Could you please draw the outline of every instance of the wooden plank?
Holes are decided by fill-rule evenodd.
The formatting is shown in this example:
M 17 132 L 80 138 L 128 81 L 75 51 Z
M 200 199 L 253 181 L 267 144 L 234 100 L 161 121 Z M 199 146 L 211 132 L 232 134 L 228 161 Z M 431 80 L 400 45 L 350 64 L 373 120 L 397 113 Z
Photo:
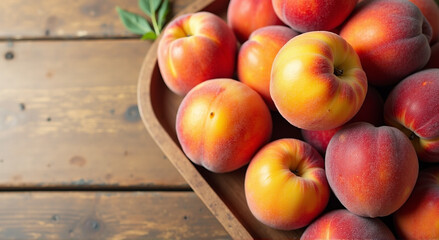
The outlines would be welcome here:
M 0 52 L 13 52 L 13 59 L 0 58 L 0 188 L 15 187 L 45 187 L 68 188 L 104 187 L 136 187 L 152 189 L 167 188 L 189 189 L 188 185 L 166 158 L 147 132 L 138 113 L 136 96 L 138 75 L 142 61 L 150 43 L 137 40 L 86 40 L 80 41 L 22 41 L 11 44 L 4 42 L 0 45 Z
M 0 239 L 95 239 L 230 239 L 222 227 L 193 192 L 3 192 L 0 196 Z
M 137 37 L 125 29 L 120 20 L 115 9 L 118 6 L 124 9 L 146 17 L 138 6 L 138 0 L 82 0 L 70 1 L 48 0 L 2 0 L 0 3 L 0 39 L 52 38 L 100 38 L 123 37 Z M 191 2 L 191 0 L 170 0 L 172 8 L 170 16 L 179 11 Z

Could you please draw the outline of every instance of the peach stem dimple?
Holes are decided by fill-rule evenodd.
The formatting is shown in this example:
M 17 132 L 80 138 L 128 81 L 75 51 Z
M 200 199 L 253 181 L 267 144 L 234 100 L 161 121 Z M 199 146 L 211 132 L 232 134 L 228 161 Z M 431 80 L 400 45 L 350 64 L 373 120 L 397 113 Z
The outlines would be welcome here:
M 342 76 L 343 74 L 343 70 L 336 67 L 334 67 L 334 74 L 337 76 Z

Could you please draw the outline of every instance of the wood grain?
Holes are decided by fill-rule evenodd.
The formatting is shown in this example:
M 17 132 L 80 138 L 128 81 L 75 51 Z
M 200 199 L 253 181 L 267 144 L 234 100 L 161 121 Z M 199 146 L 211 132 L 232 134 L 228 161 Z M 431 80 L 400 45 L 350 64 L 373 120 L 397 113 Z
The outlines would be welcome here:
M 110 239 L 114 240 L 123 239 L 229 239 L 228 235 L 217 221 L 193 192 L 8 192 L 0 194 L 0 239 L 73 239 Z
M 64 39 L 97 38 L 138 38 L 138 36 L 133 34 L 124 28 L 116 12 L 116 5 L 126 10 L 147 17 L 138 6 L 138 0 L 82 0 L 70 1 L 48 0 L 40 0 L 36 2 L 33 0 L 2 0 L 0 3 L 0 39 L 19 39 L 60 38 Z M 172 8 L 170 15 L 172 15 L 179 11 L 191 2 L 190 0 L 170 0 Z
M 13 59 L 0 58 L 0 143 L 0 188 L 13 187 L 54 187 L 67 188 L 110 187 L 169 188 L 188 189 L 188 185 L 160 150 L 147 132 L 140 118 L 136 101 L 137 80 L 141 63 L 151 43 L 137 40 L 86 40 L 82 41 L 22 41 L 11 44 L 5 42 L 0 45 L 0 51 L 13 53 Z

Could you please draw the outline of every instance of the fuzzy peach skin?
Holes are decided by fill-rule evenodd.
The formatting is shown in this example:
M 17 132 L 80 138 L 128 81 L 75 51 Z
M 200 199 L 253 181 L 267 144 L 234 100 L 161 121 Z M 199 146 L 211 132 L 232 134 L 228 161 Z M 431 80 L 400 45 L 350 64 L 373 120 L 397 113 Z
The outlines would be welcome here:
M 419 177 L 412 194 L 405 204 L 393 215 L 394 223 L 397 234 L 401 239 L 439 239 L 439 166 L 432 166 L 432 167 L 421 170 L 419 174 Z
M 230 0 L 227 11 L 227 22 L 234 32 L 237 38 L 241 43 L 247 40 L 252 32 L 262 27 L 274 25 L 285 25 L 278 17 L 274 11 L 271 0 Z
M 431 56 L 428 63 L 427 64 L 424 68 L 424 69 L 433 68 L 439 68 L 439 42 L 438 42 L 432 46 L 431 49 Z
M 273 6 L 275 12 L 283 22 L 299 32 L 305 32 L 321 30 L 329 31 L 337 27 L 347 18 L 354 8 L 357 3 L 357 0 L 329 0 L 321 1 L 297 0 L 293 1 L 287 0 L 272 0 Z
M 432 69 L 427 69 L 413 74 L 404 79 L 396 86 L 392 90 L 386 100 L 384 111 L 384 117 L 387 124 L 397 127 L 405 133 L 410 139 L 416 150 L 420 160 L 431 162 L 439 162 L 439 67 Z
M 357 122 L 345 126 L 334 135 L 327 148 L 325 159 L 325 165 L 328 182 L 335 195 L 345 208 L 356 215 L 368 217 L 377 217 L 388 216 L 400 208 L 409 197 L 416 182 L 419 167 L 416 153 L 409 139 L 397 128 L 386 126 L 376 127 L 371 124 L 363 122 Z
M 323 239 L 327 240 L 334 239 L 375 239 L 390 240 L 395 239 L 395 237 L 389 228 L 378 218 L 369 218 L 358 216 L 345 209 L 337 209 L 329 212 L 320 217 L 308 226 L 305 230 L 300 239 L 305 240 Z
M 301 228 L 307 225 L 323 211 L 328 203 L 330 191 L 325 175 L 324 164 L 324 160 L 312 146 L 298 139 L 284 138 L 272 142 L 264 146 L 252 159 L 247 169 L 245 176 L 245 194 L 248 206 L 253 215 L 261 222 L 273 228 L 285 230 L 291 230 Z
M 325 31 L 317 31 L 304 33 L 295 37 L 286 43 L 277 54 L 272 66 L 270 85 L 270 93 L 274 103 L 280 114 L 289 122 L 296 127 L 308 130 L 326 130 L 338 127 L 350 120 L 359 110 L 363 103 L 367 90 L 367 81 L 365 73 L 362 69 L 360 61 L 356 53 L 346 41 L 336 34 Z
M 272 131 L 272 119 L 268 108 L 259 94 L 241 82 L 230 79 L 212 79 L 204 82 L 196 86 L 185 96 L 178 109 L 176 120 L 176 130 L 178 139 L 184 152 L 191 161 L 213 172 L 229 172 L 237 169 L 248 163 L 259 148 L 270 139 Z
M 357 114 L 350 120 L 346 123 L 339 127 L 332 129 L 328 130 L 314 131 L 309 130 L 301 129 L 301 133 L 304 140 L 312 145 L 317 150 L 323 155 L 325 154 L 328 145 L 333 135 L 345 125 L 350 123 L 357 122 L 367 122 L 372 124 L 375 126 L 380 126 L 384 124 L 383 113 L 384 105 L 384 101 L 379 92 L 373 87 L 369 86 L 364 102 Z
M 198 13 L 187 14 L 179 17 L 170 22 L 162 34 L 158 48 L 158 63 L 161 74 L 165 83 L 171 91 L 182 96 L 195 86 L 203 81 L 214 78 L 229 78 L 233 76 L 235 68 L 235 60 L 237 52 L 237 42 L 234 34 L 225 21 L 213 14 L 208 12 L 196 12 Z
M 350 43 L 360 57 L 362 66 L 367 75 L 368 80 L 370 84 L 381 86 L 391 85 L 396 83 L 409 74 L 424 67 L 430 57 L 431 52 L 429 43 L 432 34 L 432 30 L 430 25 L 421 12 L 415 5 L 407 0 L 366 0 L 361 2 L 351 15 L 345 22 L 340 31 L 340 36 Z
M 288 27 L 282 26 L 266 26 L 268 27 L 263 27 L 253 32 L 248 40 L 244 42 L 239 51 L 237 65 L 237 72 L 239 80 L 258 92 L 263 98 L 271 110 L 277 110 L 270 95 L 270 75 L 273 62 L 278 52 L 283 46 L 287 42 L 292 38 L 298 35 L 298 33 Z
M 408 0 L 413 3 L 419 8 L 430 24 L 432 28 L 432 37 L 430 41 L 430 45 L 434 44 L 435 43 L 439 40 L 439 7 L 437 3 L 433 0 Z

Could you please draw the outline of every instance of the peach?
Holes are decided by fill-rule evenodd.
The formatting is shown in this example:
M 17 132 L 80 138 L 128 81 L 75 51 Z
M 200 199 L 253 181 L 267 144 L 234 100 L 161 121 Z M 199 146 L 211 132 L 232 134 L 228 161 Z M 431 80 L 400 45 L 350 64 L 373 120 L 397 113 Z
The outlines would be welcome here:
M 284 25 L 282 21 L 279 19 L 274 11 L 271 0 L 230 0 L 227 11 L 227 22 L 234 32 L 237 38 L 241 43 L 247 40 L 252 32 L 262 27 L 274 25 Z
M 338 209 L 329 212 L 320 217 L 306 228 L 300 239 L 302 240 L 327 239 L 377 239 L 390 240 L 395 238 L 390 229 L 378 218 L 369 218 L 358 216 L 345 209 Z
M 360 57 L 362 66 L 367 75 L 368 80 L 370 84 L 381 86 L 391 85 L 396 83 L 409 74 L 424 67 L 430 57 L 431 52 L 429 43 L 432 34 L 432 30 L 430 25 L 421 12 L 414 4 L 406 0 L 402 1 L 398 0 L 366 0 L 361 2 L 351 15 L 345 22 L 340 31 L 340 36 L 350 43 Z
M 411 2 L 415 4 L 421 11 L 427 20 L 430 24 L 432 28 L 432 37 L 430 41 L 430 45 L 436 43 L 439 39 L 439 7 L 435 1 L 433 0 L 408 0 Z
M 214 78 L 228 78 L 233 76 L 235 69 L 235 61 L 237 50 L 237 42 L 233 32 L 224 20 L 213 14 L 208 12 L 196 12 L 198 13 L 187 14 L 179 17 L 170 22 L 163 32 L 158 47 L 158 61 L 160 72 L 165 83 L 171 91 L 179 95 L 185 95 L 191 89 L 198 84 L 206 80 Z
M 427 168 L 420 171 L 418 179 L 412 194 L 405 204 L 393 215 L 394 223 L 396 231 L 399 237 L 403 239 L 439 239 L 439 166 L 433 166 L 428 168 Z
M 178 139 L 185 154 L 194 163 L 200 165 L 213 172 L 229 172 L 237 169 L 248 163 L 259 148 L 270 139 L 272 131 L 272 119 L 268 108 L 259 94 L 241 82 L 230 79 L 212 79 L 199 84 L 190 91 L 183 99 L 178 109 L 176 120 L 176 130 Z
M 357 122 L 361 121 L 370 123 L 376 126 L 380 126 L 384 124 L 383 113 L 384 101 L 379 92 L 373 87 L 369 86 L 364 102 L 360 109 L 354 117 L 345 124 L 339 127 L 333 129 L 317 131 L 313 131 L 309 130 L 301 129 L 301 134 L 305 141 L 309 143 L 315 148 L 322 154 L 324 155 L 326 151 L 329 142 L 334 134 L 345 125 L 350 123 Z
M 299 32 L 305 32 L 321 30 L 329 31 L 337 27 L 347 18 L 354 8 L 357 3 L 357 0 L 333 0 L 317 1 L 297 0 L 293 1 L 285 0 L 273 0 L 273 7 L 275 12 L 282 21 L 294 29 Z
M 338 35 L 328 31 L 315 31 L 301 34 L 288 41 L 277 54 L 272 66 L 270 85 L 270 93 L 274 103 L 280 114 L 289 122 L 296 127 L 309 130 L 326 130 L 338 127 L 350 120 L 359 110 L 364 101 L 367 90 L 367 81 L 365 73 L 362 69 L 360 61 L 356 53 L 346 41 Z
M 328 182 L 335 195 L 342 205 L 351 212 L 357 215 L 367 217 L 377 217 L 388 216 L 400 208 L 409 197 L 414 187 L 418 174 L 418 161 L 415 150 L 407 137 L 397 128 L 386 126 L 376 127 L 371 124 L 363 122 L 357 122 L 345 126 L 335 134 L 329 143 L 325 158 L 325 165 Z
M 245 176 L 245 195 L 250 210 L 255 217 L 264 224 L 277 229 L 288 230 L 298 229 L 307 225 L 323 211 L 328 203 L 330 191 L 325 175 L 324 166 L 324 160 L 312 146 L 298 139 L 284 138 L 272 142 L 264 146 L 254 157 L 251 161 L 247 169 Z
M 271 110 L 277 110 L 270 95 L 270 78 L 271 70 L 274 59 L 279 51 L 285 43 L 298 34 L 298 33 L 290 28 L 283 26 L 266 26 L 268 27 L 263 27 L 253 32 L 248 40 L 244 42 L 239 51 L 237 65 L 237 69 L 238 79 L 259 93 L 264 99 Z
M 438 42 L 432 46 L 431 49 L 431 56 L 428 63 L 427 64 L 424 68 L 424 69 L 431 68 L 439 68 L 439 42 Z
M 415 148 L 420 160 L 430 162 L 439 162 L 439 68 L 433 68 L 420 71 L 411 75 L 404 79 L 397 85 L 393 88 L 386 100 L 384 108 L 384 117 L 387 124 L 397 127 L 405 133 L 410 139 Z

